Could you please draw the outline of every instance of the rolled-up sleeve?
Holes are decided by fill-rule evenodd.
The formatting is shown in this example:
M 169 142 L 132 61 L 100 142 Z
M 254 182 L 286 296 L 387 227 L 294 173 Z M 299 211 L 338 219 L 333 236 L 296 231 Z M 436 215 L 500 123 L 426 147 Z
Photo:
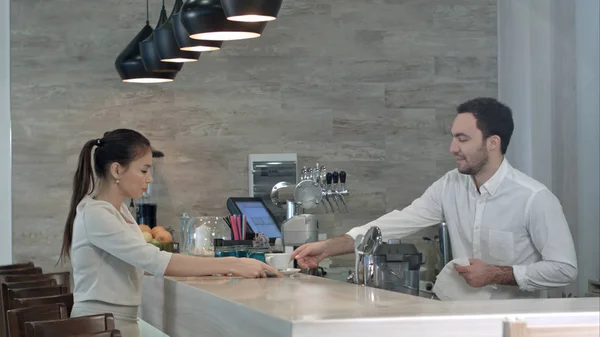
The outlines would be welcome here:
M 545 189 L 538 192 L 530 199 L 527 218 L 528 230 L 534 245 L 541 255 L 542 260 L 533 264 L 513 266 L 513 273 L 520 290 L 531 291 L 566 286 L 574 281 L 577 276 L 577 264 L 576 253 L 571 233 L 559 201 L 549 190 Z
M 157 247 L 147 243 L 143 237 L 121 222 L 118 217 L 114 208 L 109 205 L 94 205 L 85 208 L 84 213 L 84 225 L 87 237 L 93 245 L 122 260 L 136 267 L 154 275 L 164 275 L 167 266 L 170 261 L 172 254 L 168 252 L 162 251 Z
M 362 226 L 356 227 L 346 233 L 354 239 L 360 234 L 364 235 L 372 226 L 378 226 L 382 232 L 383 240 L 387 240 L 391 238 L 402 238 L 414 233 L 423 228 L 437 224 L 443 221 L 442 194 L 448 175 L 445 175 L 432 184 L 423 194 L 423 195 L 415 200 L 408 206 L 401 210 L 395 210 L 382 216 L 375 220 Z

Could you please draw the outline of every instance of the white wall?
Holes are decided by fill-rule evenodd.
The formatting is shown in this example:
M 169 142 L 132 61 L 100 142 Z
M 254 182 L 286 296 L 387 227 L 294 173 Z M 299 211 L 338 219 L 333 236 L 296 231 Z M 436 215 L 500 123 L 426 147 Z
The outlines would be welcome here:
M 559 197 L 576 242 L 579 266 L 579 281 L 566 290 L 581 295 L 585 294 L 588 278 L 598 279 L 600 262 L 599 239 L 600 220 L 598 202 L 600 171 L 598 160 L 600 153 L 600 142 L 598 138 L 599 93 L 598 22 L 600 15 L 597 0 L 500 0 L 498 4 L 498 48 L 499 98 L 513 108 L 515 123 L 515 133 L 507 154 L 508 159 L 514 166 L 548 186 Z
M 0 234 L 0 265 L 12 263 L 12 239 L 11 172 L 11 131 L 10 108 L 10 0 L 0 0 Z

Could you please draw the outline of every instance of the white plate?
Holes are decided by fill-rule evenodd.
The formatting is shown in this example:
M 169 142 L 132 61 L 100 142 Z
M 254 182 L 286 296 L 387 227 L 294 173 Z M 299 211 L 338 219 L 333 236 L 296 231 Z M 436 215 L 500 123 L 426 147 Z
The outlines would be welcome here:
M 283 275 L 287 276 L 295 274 L 301 271 L 301 269 L 293 268 L 290 268 L 286 269 L 279 270 Z

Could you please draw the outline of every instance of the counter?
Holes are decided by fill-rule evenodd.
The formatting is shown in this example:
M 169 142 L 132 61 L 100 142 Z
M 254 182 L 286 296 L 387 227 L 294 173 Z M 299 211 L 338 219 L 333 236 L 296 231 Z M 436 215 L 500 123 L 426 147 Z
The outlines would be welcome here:
M 272 337 L 317 335 L 352 337 L 379 336 L 419 336 L 502 336 L 502 321 L 508 318 L 518 318 L 534 323 L 597 323 L 600 318 L 600 300 L 595 298 L 544 299 L 443 302 L 301 274 L 290 277 L 261 279 L 245 279 L 221 277 L 180 278 L 170 277 L 166 278 L 146 276 L 143 281 L 143 292 L 140 318 L 172 337 L 203 336 L 217 337 L 234 336 L 249 336 Z

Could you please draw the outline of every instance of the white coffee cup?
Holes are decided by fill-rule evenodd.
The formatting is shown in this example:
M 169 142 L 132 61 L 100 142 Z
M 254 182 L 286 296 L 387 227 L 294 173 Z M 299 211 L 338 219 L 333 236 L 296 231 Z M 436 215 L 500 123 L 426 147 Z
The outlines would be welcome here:
M 269 254 L 265 254 L 265 259 L 266 263 L 270 265 L 279 270 L 284 270 L 292 267 L 291 254 L 287 253 L 267 253 Z

